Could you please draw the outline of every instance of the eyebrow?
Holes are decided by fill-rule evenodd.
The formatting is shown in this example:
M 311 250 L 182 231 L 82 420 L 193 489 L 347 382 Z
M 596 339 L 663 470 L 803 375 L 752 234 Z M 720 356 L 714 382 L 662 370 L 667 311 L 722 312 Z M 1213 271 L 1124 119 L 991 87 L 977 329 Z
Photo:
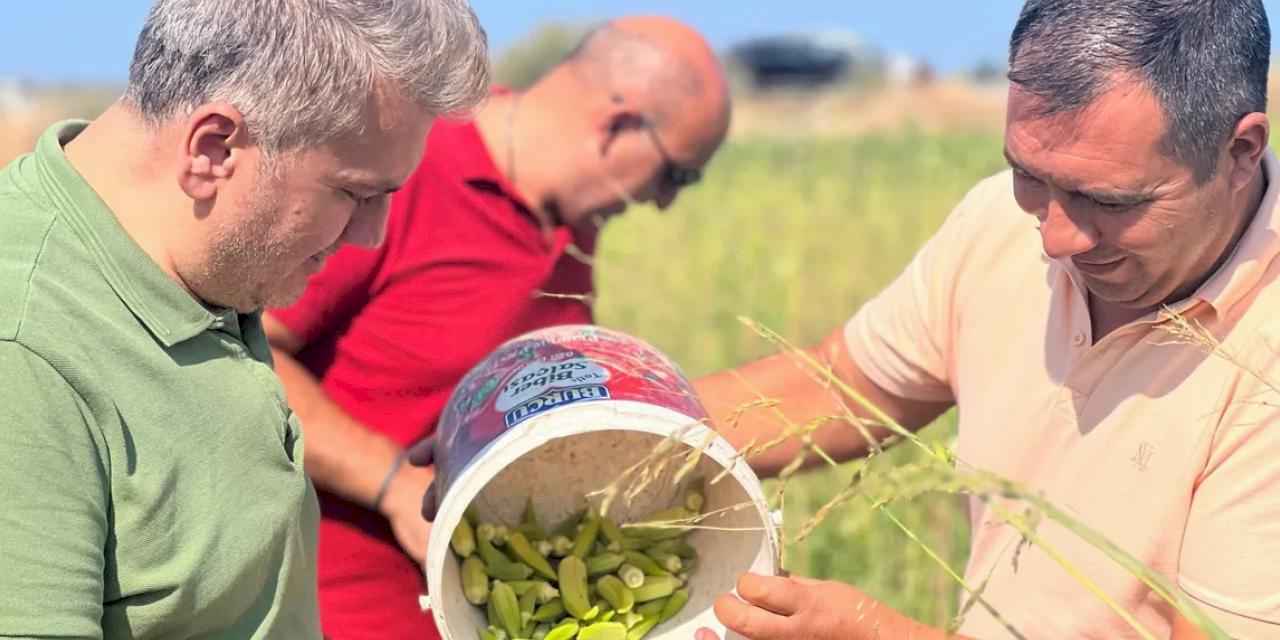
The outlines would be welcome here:
M 1152 199 L 1152 195 L 1149 191 L 1101 188 L 1085 188 L 1081 189 L 1066 189 L 1069 193 L 1081 196 L 1104 204 L 1127 205 L 1134 205 L 1143 203 Z M 1044 179 L 1027 169 L 1015 160 L 1006 147 L 1003 151 L 1004 157 L 1009 166 L 1016 170 L 1032 176 L 1040 180 Z

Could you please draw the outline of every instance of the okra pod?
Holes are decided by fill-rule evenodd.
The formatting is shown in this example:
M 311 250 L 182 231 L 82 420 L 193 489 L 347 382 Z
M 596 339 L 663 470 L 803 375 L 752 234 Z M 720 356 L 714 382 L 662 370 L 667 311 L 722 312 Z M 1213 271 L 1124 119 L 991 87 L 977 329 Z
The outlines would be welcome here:
M 514 592 L 510 586 L 500 581 L 495 581 L 490 597 L 490 601 L 496 612 L 501 627 L 513 638 L 520 636 L 524 626 L 520 610 L 520 604 Z
M 613 575 L 605 575 L 596 582 L 597 589 L 601 596 L 619 613 L 629 612 L 635 604 L 635 597 L 631 590 L 617 577 Z
M 585 561 L 590 576 L 595 576 L 615 572 L 625 561 L 625 557 L 620 553 L 604 553 L 588 557 Z
M 570 640 L 576 637 L 580 629 L 580 625 L 576 620 L 570 619 L 552 628 L 544 640 Z
M 534 612 L 537 606 L 537 592 L 531 589 L 523 595 L 518 597 L 518 601 L 522 626 L 528 626 L 532 618 Z M 521 637 L 528 637 L 528 634 L 521 633 Z
M 672 539 L 660 541 L 645 549 L 647 551 L 655 551 L 675 554 L 683 560 L 690 560 L 696 558 L 698 554 L 695 548 L 683 539 Z
M 601 531 L 606 541 L 607 550 L 615 553 L 622 551 L 624 541 L 623 534 L 618 525 L 610 518 L 606 516 L 600 516 L 600 525 Z
M 565 611 L 562 601 L 558 599 L 553 599 L 539 607 L 533 614 L 532 619 L 538 622 L 554 622 L 560 619 L 564 615 Z
M 551 540 L 552 551 L 551 555 L 560 558 L 570 554 L 574 547 L 574 541 L 565 535 L 556 535 Z
M 504 525 L 497 525 L 495 528 L 494 536 L 492 541 L 494 545 L 501 546 L 507 545 L 506 544 L 510 534 L 510 530 Z
M 517 531 L 510 534 L 507 546 L 519 560 L 532 568 L 541 575 L 552 580 L 557 580 L 557 574 L 545 557 L 534 548 L 524 534 Z
M 593 624 L 584 628 L 579 631 L 578 640 L 626 640 L 627 636 L 627 630 L 625 626 L 618 622 L 603 622 Z
M 463 563 L 461 571 L 465 598 L 474 605 L 483 605 L 487 603 L 489 595 L 489 581 L 484 562 L 478 557 L 473 555 L 466 558 Z
M 559 585 L 562 602 L 566 611 L 580 620 L 586 620 L 592 607 L 588 591 L 588 577 L 585 564 L 582 559 L 572 555 L 561 560 L 559 567 Z
M 640 640 L 646 636 L 658 623 L 657 617 L 646 617 L 628 630 L 625 640 Z
M 672 553 L 650 550 L 644 552 L 660 566 L 673 574 L 679 572 L 683 567 L 683 562 L 680 557 Z
M 628 612 L 623 615 L 622 622 L 629 630 L 645 619 L 646 617 L 633 610 Z
M 595 543 L 597 537 L 601 526 L 600 519 L 594 512 L 589 512 L 588 518 L 584 524 L 582 529 L 577 535 L 571 555 L 581 559 L 585 559 Z
M 466 518 L 462 517 L 455 528 L 451 537 L 450 542 L 451 547 L 455 553 L 459 558 L 464 559 L 472 555 L 475 551 L 476 547 L 475 534 L 472 527 Z
M 659 616 L 659 623 L 665 623 L 678 614 L 684 607 L 687 603 L 690 597 L 690 593 L 688 588 L 681 588 L 677 590 L 667 599 Z
M 626 586 L 633 589 L 641 586 L 645 580 L 645 575 L 641 569 L 629 563 L 624 563 L 619 569 L 617 574 Z
M 671 576 L 672 572 L 668 571 L 657 563 L 654 559 L 643 553 L 636 551 L 625 551 L 623 554 L 627 563 L 631 564 L 642 570 L 646 576 Z
M 678 579 L 672 576 L 649 576 L 642 586 L 632 591 L 636 602 L 644 602 L 669 596 L 683 585 Z
M 705 503 L 705 483 L 703 478 L 699 477 L 691 481 L 684 491 L 682 503 L 685 508 L 695 513 L 701 513 Z
M 524 512 L 521 519 L 521 523 L 517 529 L 530 541 L 543 540 L 547 538 L 547 534 L 545 530 L 539 522 L 532 497 L 531 495 L 527 500 Z
M 659 598 L 638 605 L 635 609 L 636 612 L 646 617 L 659 618 L 665 606 L 668 598 Z
M 537 540 L 532 543 L 539 554 L 545 557 L 549 557 L 552 555 L 554 548 L 551 542 L 547 540 Z

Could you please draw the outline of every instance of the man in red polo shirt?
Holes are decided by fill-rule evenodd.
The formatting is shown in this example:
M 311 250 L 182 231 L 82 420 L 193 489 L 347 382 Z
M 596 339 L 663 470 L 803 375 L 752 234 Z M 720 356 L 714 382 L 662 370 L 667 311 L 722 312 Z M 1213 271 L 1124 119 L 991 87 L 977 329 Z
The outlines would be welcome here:
M 421 566 L 430 527 L 419 511 L 433 471 L 403 464 L 405 447 L 431 434 L 454 384 L 476 363 L 505 340 L 539 327 L 592 321 L 592 255 L 599 225 L 632 202 L 651 202 L 665 209 L 699 174 L 727 134 L 730 104 L 722 69 L 706 41 L 687 26 L 663 17 L 619 18 L 592 32 L 572 55 L 523 93 L 496 92 L 473 122 L 437 122 L 427 141 L 428 151 L 416 173 L 392 199 L 386 241 L 377 249 L 345 249 L 333 256 L 293 307 L 270 310 L 264 321 L 291 404 L 307 428 L 306 471 L 321 490 L 319 569 L 322 626 L 331 640 L 439 637 L 429 616 L 419 610 L 418 597 L 424 588 Z

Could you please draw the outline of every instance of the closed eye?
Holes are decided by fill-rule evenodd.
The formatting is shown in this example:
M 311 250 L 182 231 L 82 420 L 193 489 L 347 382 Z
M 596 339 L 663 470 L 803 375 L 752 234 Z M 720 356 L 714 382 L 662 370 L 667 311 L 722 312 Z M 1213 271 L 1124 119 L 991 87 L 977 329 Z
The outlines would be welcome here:
M 345 195 L 359 206 L 364 206 L 369 204 L 378 199 L 382 194 L 371 196 L 362 196 L 348 189 L 340 189 Z

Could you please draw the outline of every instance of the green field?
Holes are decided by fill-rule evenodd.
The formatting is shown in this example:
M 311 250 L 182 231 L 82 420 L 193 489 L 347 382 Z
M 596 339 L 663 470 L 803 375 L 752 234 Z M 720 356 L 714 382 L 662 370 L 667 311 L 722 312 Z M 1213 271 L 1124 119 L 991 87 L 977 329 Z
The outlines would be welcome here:
M 998 134 L 928 134 L 909 131 L 848 139 L 731 141 L 716 157 L 703 184 L 683 194 L 675 207 L 661 214 L 643 208 L 609 224 L 603 239 L 598 262 L 599 322 L 645 338 L 677 360 L 693 378 L 770 353 L 768 344 L 737 322 L 738 315 L 754 318 L 800 344 L 814 343 L 850 317 L 862 303 L 893 279 L 974 182 L 1003 168 Z M 956 585 L 886 518 L 853 502 L 836 513 L 808 541 L 787 547 L 784 563 L 794 573 L 850 582 L 921 620 L 944 625 L 955 613 Z M 894 505 L 893 512 L 960 571 L 967 553 L 968 525 L 963 504 L 952 497 L 939 496 Z M 785 511 L 788 531 L 792 534 L 851 477 L 849 467 L 811 473 L 788 487 Z M 955 427 L 949 415 L 927 430 L 930 438 L 949 438 Z M 915 452 L 899 449 L 874 463 L 881 466 L 909 460 Z

